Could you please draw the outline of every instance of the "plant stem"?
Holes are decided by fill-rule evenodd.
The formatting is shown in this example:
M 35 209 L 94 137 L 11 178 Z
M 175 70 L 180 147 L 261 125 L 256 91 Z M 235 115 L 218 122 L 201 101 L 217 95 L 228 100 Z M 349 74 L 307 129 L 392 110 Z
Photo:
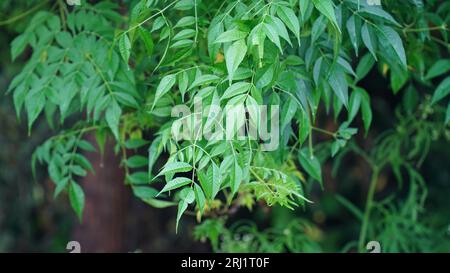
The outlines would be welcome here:
M 368 225 L 369 225 L 370 215 L 373 204 L 374 195 L 378 178 L 379 174 L 379 168 L 376 166 L 374 166 L 369 187 L 369 190 L 367 196 L 365 212 L 359 237 L 358 249 L 359 253 L 364 251 L 364 247 L 367 235 Z
M 326 130 L 316 127 L 312 126 L 311 129 L 333 137 L 334 138 L 336 138 L 336 133 Z

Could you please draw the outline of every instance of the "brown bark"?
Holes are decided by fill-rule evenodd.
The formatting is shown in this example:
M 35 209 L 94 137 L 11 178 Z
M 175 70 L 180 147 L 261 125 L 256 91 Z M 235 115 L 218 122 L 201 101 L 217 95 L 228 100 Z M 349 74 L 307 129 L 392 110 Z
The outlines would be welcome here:
M 119 167 L 120 163 L 120 157 L 114 154 L 113 147 L 113 140 L 108 140 L 105 146 L 105 151 L 103 156 L 99 153 L 90 153 L 85 155 L 93 166 L 95 173 L 90 173 L 83 179 L 82 184 L 86 197 L 84 213 L 82 222 L 75 225 L 73 239 L 80 243 L 82 252 L 120 252 L 125 251 L 125 232 L 126 224 L 124 220 L 127 212 L 127 200 L 129 196 L 127 187 L 124 186 L 124 171 Z M 96 143 L 93 135 L 88 135 L 86 139 L 92 143 Z

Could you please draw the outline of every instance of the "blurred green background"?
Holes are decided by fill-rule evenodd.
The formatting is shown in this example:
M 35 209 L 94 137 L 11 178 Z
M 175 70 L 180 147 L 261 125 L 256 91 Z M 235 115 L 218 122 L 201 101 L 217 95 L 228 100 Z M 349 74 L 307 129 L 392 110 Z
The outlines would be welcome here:
M 96 175 L 90 175 L 82 183 L 87 195 L 85 218 L 82 223 L 78 222 L 65 196 L 53 200 L 53 185 L 47 177 L 46 168 L 41 166 L 33 177 L 31 169 L 31 160 L 34 149 L 53 133 L 44 120 L 38 121 L 30 137 L 24 122 L 17 119 L 11 97 L 5 93 L 10 80 L 21 68 L 27 58 L 26 54 L 12 64 L 8 45 L 24 25 L 25 18 L 6 24 L 5 20 L 12 18 L 28 7 L 34 6 L 38 1 L 23 1 L 1 0 L 0 5 L 0 229 L 0 252 L 66 252 L 67 241 L 76 240 L 81 241 L 82 251 L 131 252 L 135 251 L 152 252 L 255 251 L 309 251 L 318 252 L 353 251 L 348 243 L 357 239 L 360 224 L 352 213 L 339 201 L 337 196 L 344 196 L 360 208 L 364 207 L 371 171 L 359 157 L 351 153 L 344 156 L 336 175 L 331 175 L 335 163 L 331 160 L 323 167 L 325 186 L 323 191 L 316 186 L 310 188 L 310 197 L 315 203 L 293 211 L 276 207 L 268 208 L 262 204 L 254 206 L 253 212 L 243 208 L 226 219 L 205 221 L 196 229 L 195 217 L 184 217 L 181 231 L 175 235 L 174 225 L 175 209 L 154 209 L 134 198 L 131 191 L 123 184 L 117 158 L 112 151 L 107 151 L 104 157 L 93 155 L 89 157 L 96 170 Z M 397 222 L 399 216 L 393 213 L 388 222 L 383 215 L 374 223 L 390 223 L 380 227 L 380 238 L 399 242 L 398 251 L 441 252 L 450 252 L 450 148 L 448 139 L 438 139 L 432 143 L 430 153 L 418 170 L 426 181 L 428 195 L 424 210 L 420 211 L 420 217 L 409 226 L 402 222 Z M 359 137 L 357 141 L 361 147 L 368 149 L 376 136 L 396 126 L 395 110 L 402 102 L 402 95 L 395 96 L 388 88 L 389 82 L 374 70 L 362 84 L 370 93 L 376 95 L 372 99 L 374 119 L 371 131 L 367 138 Z M 400 192 L 397 196 L 399 214 L 408 197 L 408 187 L 399 188 L 392 178 L 393 174 L 388 171 L 380 176 L 377 186 L 377 196 L 384 197 L 394 192 Z M 322 124 L 328 124 L 333 131 L 332 121 L 323 120 Z

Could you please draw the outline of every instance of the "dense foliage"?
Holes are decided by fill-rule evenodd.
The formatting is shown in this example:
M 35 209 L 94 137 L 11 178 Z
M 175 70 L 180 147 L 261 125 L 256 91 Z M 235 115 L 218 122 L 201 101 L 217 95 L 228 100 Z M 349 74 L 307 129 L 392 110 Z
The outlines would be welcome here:
M 96 147 L 82 138 L 85 134 L 95 132 L 100 154 L 108 137 L 113 137 L 126 174 L 126 183 L 138 198 L 157 208 L 178 206 L 177 227 L 182 216 L 188 209 L 195 211 L 198 220 L 209 217 L 195 232 L 199 238 L 210 238 L 217 251 L 243 251 L 233 244 L 233 231 L 224 231 L 222 218 L 242 206 L 247 207 L 280 205 L 289 209 L 309 205 L 308 193 L 315 184 L 325 187 L 321 167 L 326 162 L 332 162 L 335 174 L 340 170 L 342 158 L 349 152 L 362 156 L 373 171 L 365 208 L 361 210 L 342 196 L 338 200 L 362 222 L 357 248 L 362 252 L 369 237 L 385 242 L 385 251 L 413 251 L 422 249 L 394 236 L 430 236 L 431 230 L 416 223 L 426 198 L 426 183 L 418 169 L 427 156 L 431 143 L 442 137 L 449 139 L 450 107 L 447 96 L 450 92 L 448 27 L 450 8 L 449 1 L 423 1 L 419 0 L 383 1 L 382 7 L 373 1 L 343 0 L 260 0 L 212 1 L 200 0 L 80 1 L 29 1 L 32 5 L 25 13 L 33 16 L 11 45 L 11 55 L 14 60 L 28 51 L 26 64 L 9 86 L 18 117 L 25 111 L 30 134 L 38 116 L 44 115 L 56 133 L 37 149 L 31 161 L 46 164 L 51 178 L 56 185 L 55 196 L 67 191 L 72 206 L 78 216 L 82 217 L 85 196 L 77 180 L 94 169 L 83 153 L 96 151 Z M 279 126 L 279 144 L 274 150 L 266 151 L 260 141 L 249 137 L 243 139 L 207 140 L 194 124 L 199 121 L 223 134 L 222 116 L 216 116 L 205 107 L 196 113 L 196 99 L 201 99 L 204 105 L 227 106 L 279 105 L 279 117 L 269 114 L 269 123 L 275 119 Z M 390 79 L 391 91 L 404 99 L 396 112 L 397 127 L 383 133 L 365 150 L 352 141 L 356 135 L 368 135 L 372 121 L 371 95 L 359 85 L 373 69 Z M 274 242 L 267 243 L 264 236 L 256 232 L 253 236 L 262 239 L 247 251 L 319 251 L 318 246 L 304 235 L 309 226 L 308 221 L 296 220 L 287 229 L 294 238 L 275 232 Z M 404 202 L 397 204 L 394 194 L 376 202 L 373 198 L 380 174 L 387 170 L 392 171 L 399 185 L 407 184 L 408 192 Z M 238 114 L 237 128 L 244 126 L 247 130 L 262 118 L 257 111 Z M 184 125 L 194 130 L 191 139 L 176 139 L 171 128 L 182 120 L 189 120 Z M 183 117 L 173 117 L 172 108 L 180 104 L 186 105 L 194 113 Z M 324 119 L 337 124 L 335 131 L 327 130 Z M 219 246 L 217 234 L 225 234 L 223 240 L 230 243 Z

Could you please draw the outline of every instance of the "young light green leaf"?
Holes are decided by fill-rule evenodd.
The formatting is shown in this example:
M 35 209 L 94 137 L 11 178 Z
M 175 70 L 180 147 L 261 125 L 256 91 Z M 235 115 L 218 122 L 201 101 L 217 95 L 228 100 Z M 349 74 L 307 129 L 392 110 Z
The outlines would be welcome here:
M 184 200 L 180 200 L 182 201 L 179 201 L 177 214 L 176 225 L 176 232 L 177 234 L 180 218 L 181 220 L 181 217 L 187 208 L 188 206 L 187 202 L 184 201 Z
M 129 38 L 127 34 L 124 34 L 120 36 L 119 41 L 119 50 L 122 57 L 124 61 L 128 64 L 129 59 L 131 52 L 131 43 Z
M 207 85 L 218 81 L 220 80 L 220 77 L 210 74 L 206 74 L 208 75 L 202 75 L 194 80 L 194 81 L 189 88 L 189 90 L 199 86 Z
M 216 164 L 212 164 L 208 169 L 206 173 L 202 171 L 199 171 L 198 174 L 199 180 L 202 188 L 206 196 L 209 200 L 213 200 L 219 191 L 220 190 L 221 182 L 221 176 L 220 171 Z
M 227 31 L 220 34 L 214 42 L 215 43 L 224 43 L 231 42 L 244 39 L 249 34 L 246 32 L 240 31 L 239 29 L 235 28 L 232 29 Z
M 203 191 L 199 185 L 195 183 L 194 185 L 194 189 L 196 202 L 201 214 L 203 213 L 205 205 L 205 196 L 203 192 Z
M 186 71 L 181 72 L 178 77 L 179 90 L 182 96 L 182 99 L 184 99 L 184 94 L 186 93 L 189 83 L 189 79 L 188 75 Z
M 182 215 L 187 208 L 189 204 L 193 202 L 195 199 L 195 195 L 193 189 L 189 187 L 190 188 L 184 188 L 180 193 L 180 197 L 181 201 L 179 202 L 177 215 L 176 224 L 176 233 L 178 230 L 179 222 L 181 218 Z
M 156 198 L 152 198 L 143 200 L 143 201 L 153 207 L 158 208 L 165 208 L 177 205 L 177 204 L 178 203 L 169 201 L 154 199 Z
M 247 52 L 247 46 L 244 40 L 238 40 L 231 45 L 226 52 L 225 57 L 227 69 L 229 77 L 229 80 L 230 86 L 233 79 L 234 75 L 235 72 L 245 57 Z
M 191 170 L 192 168 L 192 167 L 189 163 L 181 162 L 170 162 L 172 163 L 167 163 L 157 176 L 158 177 L 165 174 L 169 173 L 173 173 L 186 172 Z
M 276 29 L 277 34 L 281 37 L 286 41 L 287 41 L 290 46 L 292 47 L 292 44 L 287 30 L 285 25 L 282 20 L 281 20 L 277 17 L 272 16 L 267 19 L 268 23 L 275 29 Z
M 230 180 L 230 184 L 231 190 L 233 195 L 236 194 L 242 181 L 242 178 L 243 174 L 242 170 L 236 161 L 235 161 L 233 166 L 231 170 Z
M 295 13 L 291 8 L 284 6 L 279 5 L 277 10 L 277 14 L 281 20 L 282 20 L 289 30 L 293 32 L 297 39 L 299 44 L 300 44 L 300 26 L 298 18 Z
M 195 37 L 194 36 L 196 32 L 194 29 L 184 29 L 182 30 L 176 34 L 173 38 L 174 41 L 187 39 L 193 37 Z
M 156 196 L 158 196 L 162 193 L 176 189 L 192 183 L 192 180 L 188 178 L 182 177 L 177 177 L 168 182 L 167 183 L 164 187 Z
M 181 28 L 189 26 L 195 24 L 195 17 L 191 16 L 188 16 L 181 18 L 176 24 L 174 27 L 175 28 Z
M 176 81 L 176 76 L 172 74 L 171 74 L 163 77 L 157 88 L 154 101 L 153 104 L 152 109 L 153 111 L 153 109 L 160 98 L 164 95 L 175 85 Z
M 20 35 L 13 40 L 11 44 L 11 53 L 12 61 L 14 61 L 25 49 L 31 37 L 30 36 L 28 33 L 23 33 L 25 34 Z
M 267 24 L 263 24 L 263 26 L 265 33 L 270 40 L 278 47 L 281 53 L 283 52 L 278 34 L 278 32 L 276 28 L 275 28 L 271 25 Z
M 326 17 L 327 17 L 329 21 L 333 24 L 336 29 L 340 32 L 340 29 L 338 24 L 337 21 L 334 9 L 334 5 L 332 1 L 333 0 L 312 0 L 313 3 L 316 9 L 322 14 Z
M 221 96 L 221 100 L 233 97 L 239 94 L 241 94 L 247 92 L 252 85 L 251 83 L 245 82 L 238 82 L 231 85 L 231 86 L 226 89 L 222 97 Z

